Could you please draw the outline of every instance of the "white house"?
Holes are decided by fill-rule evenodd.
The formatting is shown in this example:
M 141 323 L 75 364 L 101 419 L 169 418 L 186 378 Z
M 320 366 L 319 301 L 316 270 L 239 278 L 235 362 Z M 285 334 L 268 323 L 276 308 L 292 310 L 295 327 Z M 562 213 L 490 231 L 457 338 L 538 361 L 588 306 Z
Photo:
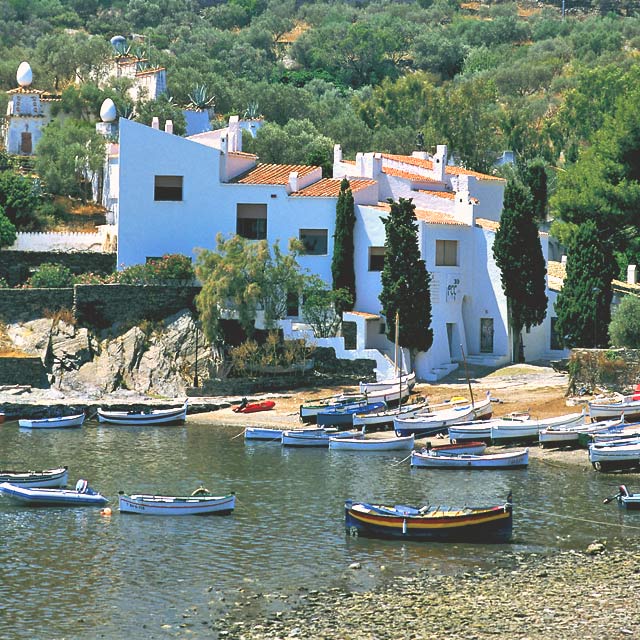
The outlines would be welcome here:
M 184 139 L 172 134 L 170 122 L 166 131 L 120 119 L 119 146 L 110 147 L 110 194 L 117 208 L 118 264 L 129 265 L 168 253 L 182 253 L 193 257 L 198 247 L 215 248 L 216 233 L 277 242 L 285 249 L 289 237 L 300 237 L 307 250 L 299 263 L 330 283 L 336 203 L 341 178 L 348 177 L 356 204 L 355 259 L 357 297 L 354 312 L 346 317 L 358 323 L 358 349 L 392 350 L 384 335 L 384 319 L 379 314 L 380 273 L 384 260 L 385 228 L 381 219 L 388 214 L 387 198 L 413 197 L 419 229 L 419 246 L 431 276 L 433 347 L 414 362 L 419 379 L 437 379 L 456 366 L 464 354 L 471 361 L 493 365 L 511 361 L 510 344 L 506 320 L 506 303 L 491 249 L 501 214 L 505 181 L 448 164 L 447 146 L 438 146 L 434 156 L 419 151 L 410 156 L 370 153 L 357 154 L 355 161 L 344 161 L 339 145 L 334 152 L 333 179 L 323 179 L 317 166 L 259 164 L 257 156 L 242 152 L 241 122 L 235 116 L 223 132 L 207 132 Z M 556 349 L 551 330 L 551 301 L 546 321 L 524 336 L 526 360 L 561 357 L 565 352 Z M 541 234 L 542 248 L 546 259 L 549 236 Z

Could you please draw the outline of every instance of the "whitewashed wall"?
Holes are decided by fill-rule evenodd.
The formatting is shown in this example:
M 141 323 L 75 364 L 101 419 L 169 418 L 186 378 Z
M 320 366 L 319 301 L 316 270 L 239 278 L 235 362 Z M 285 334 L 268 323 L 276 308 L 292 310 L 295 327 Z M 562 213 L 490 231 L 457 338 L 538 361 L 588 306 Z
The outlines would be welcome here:
M 7 249 L 21 251 L 83 251 L 106 252 L 112 251 L 115 243 L 115 227 L 108 225 L 97 227 L 98 231 L 93 233 L 73 232 L 17 232 L 16 241 Z

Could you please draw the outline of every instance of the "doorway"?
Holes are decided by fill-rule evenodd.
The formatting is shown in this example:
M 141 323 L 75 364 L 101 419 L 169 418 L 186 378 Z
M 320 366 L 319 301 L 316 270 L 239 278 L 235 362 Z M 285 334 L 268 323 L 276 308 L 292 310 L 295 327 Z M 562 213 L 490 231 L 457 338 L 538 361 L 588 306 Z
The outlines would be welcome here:
M 494 348 L 493 344 L 494 330 L 494 323 L 493 318 L 480 318 L 480 353 L 493 353 Z

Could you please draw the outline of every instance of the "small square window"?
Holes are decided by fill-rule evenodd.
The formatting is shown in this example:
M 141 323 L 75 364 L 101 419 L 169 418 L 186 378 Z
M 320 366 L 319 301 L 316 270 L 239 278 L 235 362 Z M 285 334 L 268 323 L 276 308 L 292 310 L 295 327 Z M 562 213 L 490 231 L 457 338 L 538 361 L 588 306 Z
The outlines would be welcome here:
M 385 247 L 369 247 L 369 265 L 368 270 L 373 272 L 378 271 L 383 271 L 384 265 Z
M 157 175 L 155 176 L 154 191 L 154 201 L 183 201 L 183 176 L 167 176 Z
M 262 240 L 267 238 L 267 208 L 266 204 L 237 204 L 237 221 L 236 234 L 244 238 L 254 240 Z
M 299 233 L 299 237 L 304 247 L 304 253 L 307 255 L 327 255 L 328 251 L 328 231 L 325 229 L 300 229 Z
M 436 253 L 435 266 L 458 266 L 458 241 L 450 240 L 436 240 Z

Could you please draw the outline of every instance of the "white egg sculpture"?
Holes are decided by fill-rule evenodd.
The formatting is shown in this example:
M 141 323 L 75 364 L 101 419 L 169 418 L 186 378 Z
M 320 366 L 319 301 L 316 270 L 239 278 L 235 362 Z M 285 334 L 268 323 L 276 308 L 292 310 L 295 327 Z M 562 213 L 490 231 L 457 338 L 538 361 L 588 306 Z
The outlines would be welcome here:
M 26 87 L 31 85 L 33 79 L 33 75 L 32 70 L 28 62 L 22 61 L 19 66 L 16 74 L 16 78 L 18 83 L 20 87 Z
M 103 122 L 112 122 L 116 120 L 117 116 L 117 111 L 116 106 L 111 98 L 106 98 L 103 102 L 100 109 L 100 117 Z

